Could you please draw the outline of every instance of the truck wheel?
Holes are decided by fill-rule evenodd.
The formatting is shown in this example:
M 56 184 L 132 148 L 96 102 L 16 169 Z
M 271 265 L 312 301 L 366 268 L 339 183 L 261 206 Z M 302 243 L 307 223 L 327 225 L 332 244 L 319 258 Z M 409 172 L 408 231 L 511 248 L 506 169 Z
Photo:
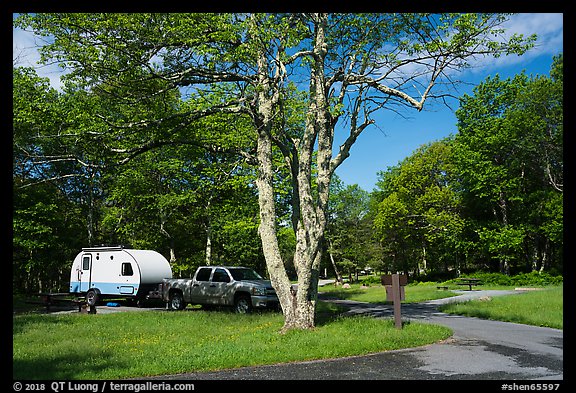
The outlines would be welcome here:
M 98 291 L 94 289 L 90 289 L 86 294 L 86 302 L 88 306 L 96 306 L 99 300 L 99 296 Z
M 235 300 L 234 307 L 234 311 L 237 313 L 242 314 L 246 314 L 251 312 L 252 310 L 252 305 L 251 301 L 250 296 L 246 295 L 239 295 Z
M 171 292 L 169 305 L 171 310 L 183 310 L 186 306 L 185 302 L 184 301 L 182 293 L 177 291 Z

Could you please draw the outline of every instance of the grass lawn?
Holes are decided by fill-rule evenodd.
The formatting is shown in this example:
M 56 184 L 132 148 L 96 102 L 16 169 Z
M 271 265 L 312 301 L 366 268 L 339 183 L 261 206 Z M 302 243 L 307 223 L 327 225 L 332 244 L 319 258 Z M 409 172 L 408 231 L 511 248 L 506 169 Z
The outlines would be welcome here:
M 489 299 L 477 300 L 460 303 L 452 303 L 439 307 L 442 312 L 482 318 L 563 329 L 563 285 L 539 288 L 540 290 L 526 292 L 518 295 L 493 297 Z M 362 287 L 358 284 L 352 284 L 350 289 L 344 289 L 340 286 L 336 287 L 329 285 L 320 288 L 319 291 L 330 297 L 351 300 L 373 303 L 385 303 L 386 295 L 384 287 L 380 285 L 372 285 L 368 287 Z M 462 290 L 462 287 L 454 284 L 421 283 L 417 284 L 410 284 L 405 287 L 406 300 L 402 303 L 411 303 L 459 295 L 450 290 L 454 289 Z M 510 287 L 492 285 L 479 285 L 474 289 L 515 289 Z M 449 290 L 437 290 L 437 286 L 448 286 Z
M 449 313 L 496 320 L 563 329 L 563 285 L 559 286 L 547 287 L 540 290 L 530 291 L 518 295 L 495 297 L 487 299 L 469 301 L 462 303 L 454 303 L 445 305 L 440 307 L 441 311 Z
M 188 309 L 182 312 L 154 311 L 88 315 L 79 313 L 55 315 L 29 314 L 13 315 L 13 378 L 17 380 L 43 379 L 48 380 L 93 379 L 114 379 L 212 370 L 295 361 L 349 356 L 425 345 L 450 337 L 452 332 L 446 327 L 424 323 L 405 322 L 402 330 L 394 328 L 393 321 L 362 316 L 339 317 L 335 306 L 319 302 L 319 315 L 317 327 L 309 331 L 291 331 L 286 334 L 278 333 L 283 323 L 283 314 L 270 312 L 240 315 L 225 311 L 206 311 L 199 309 Z
M 182 312 L 154 311 L 88 315 L 78 313 L 54 315 L 31 313 L 14 314 L 13 319 L 13 378 L 22 380 L 115 379 L 213 370 L 296 361 L 332 358 L 420 346 L 439 341 L 451 336 L 451 330 L 442 326 L 410 321 L 404 323 L 403 330 L 395 329 L 392 319 L 377 319 L 365 316 L 339 316 L 341 310 L 335 304 L 319 301 L 317 309 L 317 328 L 307 331 L 291 331 L 286 334 L 278 333 L 283 323 L 283 314 L 270 312 L 240 315 L 225 311 L 207 311 L 197 308 L 189 308 Z M 441 307 L 443 312 L 563 329 L 563 285 L 520 294 L 446 305 Z M 364 288 L 354 283 L 349 290 L 329 285 L 319 288 L 324 296 L 383 304 L 386 299 L 385 288 L 379 284 Z M 434 282 L 405 286 L 406 302 L 418 302 L 455 295 L 452 291 L 439 290 Z M 449 289 L 462 289 L 454 285 Z
M 323 293 L 327 297 L 373 303 L 386 303 L 386 291 L 384 286 L 376 284 L 364 287 L 359 284 L 351 284 L 349 289 L 343 289 L 342 286 L 326 285 L 319 288 L 319 292 Z M 454 296 L 458 294 L 448 290 L 439 289 L 436 287 L 442 284 L 434 283 L 420 283 L 418 284 L 410 284 L 405 287 L 405 300 L 401 303 L 414 303 Z M 460 289 L 456 285 L 452 285 L 453 289 Z

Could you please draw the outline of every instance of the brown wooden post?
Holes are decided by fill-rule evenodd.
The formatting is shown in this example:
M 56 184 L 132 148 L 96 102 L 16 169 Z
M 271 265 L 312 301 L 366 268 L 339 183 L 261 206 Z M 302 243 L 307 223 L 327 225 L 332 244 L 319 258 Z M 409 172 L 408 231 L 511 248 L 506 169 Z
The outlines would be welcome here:
M 392 285 L 393 299 L 394 315 L 395 327 L 398 329 L 402 329 L 401 306 L 401 294 L 400 279 L 398 274 L 392 274 Z

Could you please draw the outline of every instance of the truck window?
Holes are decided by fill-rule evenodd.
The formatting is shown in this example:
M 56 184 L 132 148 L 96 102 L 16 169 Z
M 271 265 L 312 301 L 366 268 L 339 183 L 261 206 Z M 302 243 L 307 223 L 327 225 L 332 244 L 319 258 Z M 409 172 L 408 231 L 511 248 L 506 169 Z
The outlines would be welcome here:
M 131 276 L 133 275 L 133 271 L 131 263 L 127 262 L 123 263 L 122 262 L 121 270 L 121 274 L 124 276 Z
M 257 273 L 253 270 L 248 268 L 229 268 L 230 272 L 235 281 L 250 280 L 262 280 L 263 278 Z
M 198 272 L 196 276 L 196 280 L 199 281 L 209 281 L 210 276 L 212 268 L 201 268 Z
M 230 282 L 230 278 L 228 274 L 224 269 L 218 268 L 214 272 L 212 280 L 214 282 L 226 282 L 224 283 Z

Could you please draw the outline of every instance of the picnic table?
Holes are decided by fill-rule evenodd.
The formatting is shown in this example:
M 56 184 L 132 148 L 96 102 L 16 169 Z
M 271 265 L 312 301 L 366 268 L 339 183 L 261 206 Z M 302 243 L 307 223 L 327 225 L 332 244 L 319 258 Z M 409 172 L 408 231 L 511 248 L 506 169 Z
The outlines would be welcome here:
M 465 285 L 469 286 L 469 290 L 472 290 L 472 286 L 475 286 L 481 284 L 481 280 L 477 278 L 460 278 L 457 280 L 461 281 L 456 284 L 459 285 Z
M 89 313 L 96 313 L 96 307 L 94 306 L 87 307 L 87 303 L 85 299 L 81 298 L 70 298 L 70 293 L 39 293 L 34 296 L 39 297 L 39 300 L 29 300 L 25 302 L 32 304 L 40 304 L 46 307 L 46 311 L 50 311 L 52 306 L 55 306 L 59 304 L 73 304 L 79 307 L 78 308 L 79 312 L 83 312 L 84 309 Z

